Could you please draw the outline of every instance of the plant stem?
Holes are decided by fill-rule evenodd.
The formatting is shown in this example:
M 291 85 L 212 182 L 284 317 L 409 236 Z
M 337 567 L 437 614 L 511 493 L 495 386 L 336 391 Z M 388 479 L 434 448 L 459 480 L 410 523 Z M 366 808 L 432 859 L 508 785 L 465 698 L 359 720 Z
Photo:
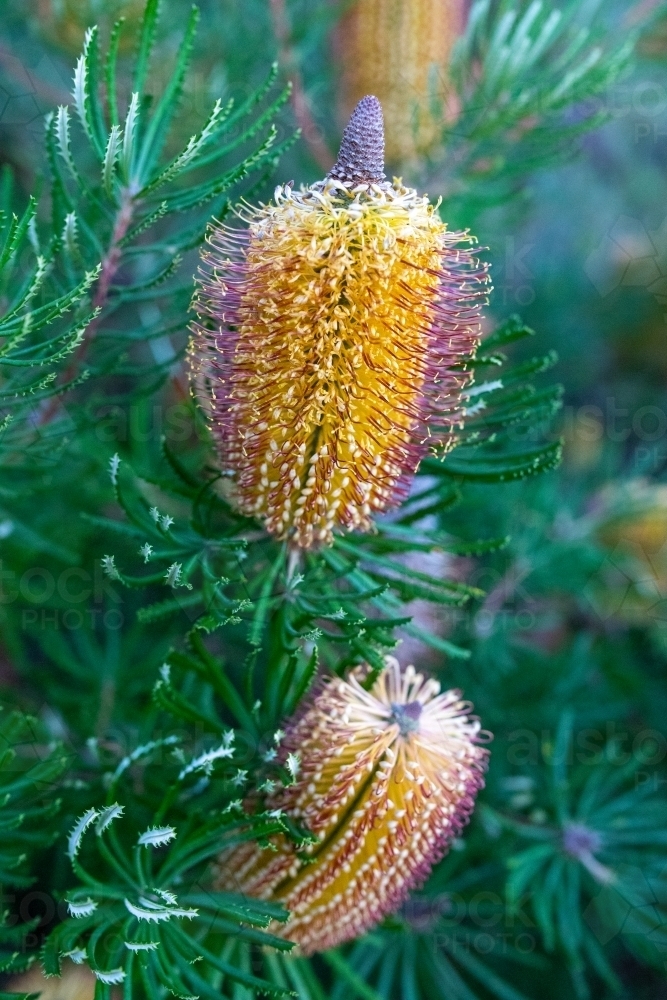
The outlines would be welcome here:
M 128 188 L 123 188 L 120 197 L 120 205 L 116 215 L 107 252 L 102 261 L 102 265 L 92 302 L 93 307 L 101 310 L 99 315 L 89 324 L 84 338 L 75 352 L 63 375 L 62 383 L 66 384 L 74 378 L 87 349 L 102 321 L 102 311 L 108 302 L 110 287 L 121 263 L 122 253 L 121 243 L 128 231 L 131 224 L 135 208 L 134 193 Z M 53 395 L 47 402 L 38 416 L 36 422 L 38 426 L 44 426 L 52 420 L 60 405 L 60 395 Z
M 274 32 L 278 47 L 279 60 L 285 69 L 292 84 L 292 92 L 291 99 L 295 117 L 313 158 L 321 169 L 326 173 L 331 169 L 334 159 L 323 138 L 321 131 L 315 121 L 305 91 L 297 56 L 291 43 L 289 24 L 284 0 L 269 0 Z

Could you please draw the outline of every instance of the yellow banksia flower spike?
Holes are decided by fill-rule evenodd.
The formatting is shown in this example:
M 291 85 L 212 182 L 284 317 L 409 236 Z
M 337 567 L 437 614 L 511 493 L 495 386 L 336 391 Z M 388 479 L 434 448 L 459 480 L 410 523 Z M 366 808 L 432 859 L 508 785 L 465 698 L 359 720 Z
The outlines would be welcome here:
M 223 471 L 230 475 L 233 500 L 240 511 L 261 520 L 268 532 L 300 549 L 330 544 L 335 530 L 369 530 L 373 517 L 403 500 L 421 458 L 431 449 L 448 450 L 464 417 L 464 391 L 471 377 L 465 365 L 474 354 L 480 335 L 480 312 L 487 290 L 487 269 L 471 254 L 472 236 L 449 231 L 428 199 L 398 181 L 384 181 L 382 108 L 374 96 L 361 100 L 344 134 L 338 160 L 326 179 L 295 193 L 290 184 L 276 188 L 274 203 L 239 211 L 248 228 L 231 229 L 215 224 L 209 232 L 203 277 L 193 305 L 198 316 L 190 349 L 194 391 L 205 411 Z
M 280 811 L 313 833 L 318 843 L 307 846 L 308 864 L 296 851 L 292 842 L 282 834 L 272 838 L 271 848 L 247 842 L 220 856 L 216 880 L 217 887 L 283 903 L 290 912 L 289 920 L 270 929 L 296 943 L 303 954 L 328 949 L 365 932 L 403 903 L 411 889 L 420 886 L 469 818 L 477 791 L 482 787 L 488 752 L 481 744 L 480 725 L 457 690 L 440 693 L 440 685 L 388 656 L 386 668 L 368 692 L 362 685 L 367 667 L 356 668 L 345 681 L 336 677 L 324 682 L 288 728 L 281 743 L 281 757 L 296 773 L 296 781 L 269 794 L 266 808 Z
M 387 136 L 387 161 L 396 165 L 411 161 L 432 151 L 440 142 L 445 125 L 456 117 L 458 102 L 449 81 L 449 63 L 453 45 L 463 30 L 466 8 L 465 0 L 356 0 L 336 28 L 335 43 L 337 61 L 341 68 L 340 91 L 341 112 L 346 116 L 364 94 L 375 93 L 384 108 Z

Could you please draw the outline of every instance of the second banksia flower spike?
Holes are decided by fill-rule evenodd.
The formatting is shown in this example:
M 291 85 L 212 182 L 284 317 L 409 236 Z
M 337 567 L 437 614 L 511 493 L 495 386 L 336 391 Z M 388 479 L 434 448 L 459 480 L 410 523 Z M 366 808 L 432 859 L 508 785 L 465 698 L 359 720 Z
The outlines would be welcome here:
M 456 690 L 440 693 L 440 685 L 387 656 L 386 667 L 369 692 L 363 688 L 364 668 L 356 668 L 346 681 L 335 677 L 325 682 L 299 715 L 287 725 L 280 751 L 282 763 L 298 754 L 299 768 L 295 783 L 272 792 L 266 804 L 312 832 L 318 842 L 300 855 L 286 836 L 278 835 L 264 848 L 253 842 L 238 845 L 220 858 L 217 879 L 218 888 L 282 902 L 291 913 L 287 922 L 273 930 L 296 943 L 305 954 L 328 949 L 363 933 L 401 905 L 412 888 L 420 886 L 467 822 L 483 780 L 488 758 L 479 722 L 469 715 L 470 707 Z
M 245 229 L 212 225 L 195 307 L 198 317 L 191 346 L 194 391 L 205 411 L 223 471 L 231 476 L 233 499 L 239 510 L 262 521 L 267 531 L 301 549 L 330 544 L 335 530 L 369 530 L 372 516 L 401 502 L 422 457 L 433 448 L 441 453 L 451 446 L 464 416 L 463 393 L 471 377 L 465 366 L 474 354 L 480 335 L 480 313 L 487 289 L 487 270 L 472 254 L 473 236 L 449 231 L 428 199 L 398 180 L 384 181 L 382 109 L 376 98 L 369 96 L 360 101 L 346 129 L 337 162 L 325 179 L 296 192 L 290 184 L 277 187 L 273 204 L 239 210 Z

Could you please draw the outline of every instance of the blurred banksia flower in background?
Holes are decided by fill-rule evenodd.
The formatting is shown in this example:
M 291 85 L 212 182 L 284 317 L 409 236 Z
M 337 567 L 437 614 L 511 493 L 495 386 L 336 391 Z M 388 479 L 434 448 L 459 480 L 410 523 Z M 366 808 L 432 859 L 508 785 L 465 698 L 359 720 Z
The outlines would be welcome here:
M 594 540 L 608 549 L 608 556 L 589 590 L 599 611 L 607 618 L 611 617 L 636 625 L 654 625 L 664 630 L 667 619 L 667 486 L 639 478 L 603 490 L 597 499 L 598 510 L 593 534 Z
M 383 106 L 387 129 L 387 161 L 392 164 L 400 164 L 430 152 L 440 143 L 444 125 L 456 115 L 455 96 L 449 81 L 448 68 L 452 47 L 464 28 L 466 0 L 356 0 L 341 21 L 336 32 L 335 49 L 341 69 L 340 102 L 342 112 L 346 116 L 362 96 L 369 92 L 376 93 Z
M 272 838 L 272 850 L 248 842 L 219 858 L 218 887 L 282 902 L 291 913 L 288 921 L 274 930 L 297 944 L 305 954 L 333 947 L 364 932 L 399 907 L 413 887 L 420 886 L 469 818 L 477 791 L 482 785 L 489 751 L 479 745 L 480 723 L 469 717 L 470 705 L 461 701 L 458 690 L 441 694 L 438 682 L 419 675 L 411 665 L 403 670 L 395 659 L 388 657 L 386 668 L 368 692 L 362 685 L 366 668 L 356 668 L 346 680 L 336 678 L 325 681 L 300 715 L 289 725 L 281 746 L 281 759 L 295 770 L 296 782 L 271 793 L 266 804 L 308 828 L 320 842 L 305 849 L 311 860 L 306 865 L 289 840 L 282 835 Z
M 232 476 L 234 501 L 243 513 L 260 518 L 269 532 L 303 549 L 331 543 L 333 530 L 370 529 L 372 517 L 402 500 L 422 456 L 430 450 L 447 451 L 464 416 L 463 393 L 471 377 L 466 367 L 479 342 L 481 310 L 488 284 L 487 269 L 471 253 L 472 236 L 449 231 L 428 199 L 398 181 L 384 181 L 382 109 L 376 97 L 363 98 L 346 128 L 337 162 L 325 180 L 294 193 L 290 184 L 276 188 L 275 203 L 240 212 L 248 228 L 232 230 L 215 223 L 209 234 L 204 276 L 194 303 L 199 318 L 191 345 L 194 390 L 207 415 L 223 470 Z
M 98 24 L 110 26 L 120 17 L 124 19 L 129 30 L 122 34 L 119 42 L 121 50 L 126 50 L 134 44 L 134 36 L 140 26 L 145 6 L 145 0 L 37 0 L 37 25 L 40 31 L 58 46 L 76 53 L 80 52 L 83 33 L 93 24 Z
M 665 551 L 667 547 L 667 486 L 640 479 L 625 482 L 622 488 L 606 489 L 599 500 L 604 506 L 603 521 L 596 534 L 609 547 L 623 542 L 634 545 L 647 562 L 656 557 L 665 559 Z
M 61 975 L 46 977 L 40 968 L 34 967 L 28 971 L 11 979 L 4 986 L 12 993 L 19 993 L 23 996 L 30 995 L 38 996 L 43 1000 L 93 1000 L 97 981 L 89 967 L 81 964 L 75 965 L 68 961 L 62 965 Z

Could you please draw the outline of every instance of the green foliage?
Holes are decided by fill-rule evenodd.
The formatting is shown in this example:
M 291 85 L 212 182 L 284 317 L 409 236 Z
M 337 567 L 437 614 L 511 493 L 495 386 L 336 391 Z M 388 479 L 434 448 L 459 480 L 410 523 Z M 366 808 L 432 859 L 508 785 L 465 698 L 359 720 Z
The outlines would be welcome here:
M 657 609 L 628 618 L 618 597 L 619 572 L 635 606 L 645 610 L 646 584 L 636 552 L 619 551 L 602 528 L 638 513 L 632 490 L 614 504 L 604 499 L 605 477 L 626 475 L 622 455 L 586 477 L 559 468 L 563 443 L 556 427 L 562 392 L 543 378 L 557 358 L 518 316 L 501 319 L 479 347 L 456 448 L 423 461 L 408 500 L 367 535 L 339 535 L 330 549 L 295 556 L 235 510 L 181 368 L 197 254 L 211 215 L 223 220 L 243 198 L 265 198 L 280 155 L 282 177 L 306 178 L 313 166 L 286 110 L 290 89 L 277 90 L 269 3 L 203 3 L 202 16 L 175 0 L 148 0 L 132 57 L 124 55 L 130 29 L 120 23 L 89 29 L 75 70 L 72 102 L 48 113 L 40 197 L 16 190 L 6 168 L 0 192 L 0 601 L 2 682 L 21 711 L 0 717 L 0 872 L 3 888 L 20 893 L 35 882 L 62 904 L 54 927 L 19 922 L 13 905 L 0 930 L 0 957 L 6 972 L 29 965 L 26 934 L 40 934 L 43 968 L 56 975 L 64 957 L 89 964 L 98 977 L 96 1000 L 188 997 L 404 1000 L 516 1000 L 624 996 L 639 967 L 661 973 L 664 951 L 665 812 L 663 759 L 643 751 L 664 727 L 664 623 Z M 281 723 L 302 705 L 318 675 L 369 662 L 369 685 L 383 667 L 383 655 L 407 645 L 447 687 L 460 686 L 495 736 L 488 782 L 470 829 L 402 910 L 364 938 L 313 960 L 296 955 L 275 931 L 288 914 L 278 905 L 215 890 L 215 867 L 221 853 L 236 844 L 283 833 L 301 849 L 311 835 L 263 804 L 263 793 L 294 778 L 274 765 Z M 444 187 L 443 217 L 469 224 L 548 164 L 574 149 L 574 139 L 603 120 L 599 101 L 632 62 L 635 29 L 612 45 L 595 4 L 476 0 L 452 68 L 462 110 L 430 165 L 430 189 Z M 328 53 L 330 27 L 346 5 L 289 3 L 295 53 L 326 136 L 334 135 L 325 99 L 336 74 Z M 538 330 L 556 340 L 548 315 Z M 22 708 L 42 711 L 38 726 Z
M 158 17 L 158 3 L 148 3 L 140 35 L 135 75 L 126 108 L 117 91 L 118 43 L 124 29 L 120 21 L 114 28 L 103 74 L 98 28 L 90 28 L 74 74 L 73 107 L 64 104 L 47 117 L 46 147 L 51 195 L 50 227 L 44 236 L 36 224 L 34 203 L 9 225 L 0 266 L 12 265 L 29 229 L 35 244 L 44 241 L 49 251 L 39 257 L 16 299 L 11 299 L 3 320 L 3 365 L 36 369 L 11 382 L 3 393 L 9 401 L 38 393 L 38 398 L 52 397 L 86 378 L 91 380 L 76 412 L 79 419 L 91 420 L 100 404 L 96 379 L 113 376 L 128 379 L 132 388 L 121 397 L 126 401 L 156 389 L 168 376 L 184 347 L 192 268 L 185 279 L 176 278 L 189 251 L 201 244 L 210 214 L 224 219 L 242 182 L 253 174 L 265 179 L 292 138 L 276 145 L 276 128 L 270 123 L 290 92 L 270 96 L 278 71 L 272 67 L 263 84 L 240 103 L 219 99 L 182 148 L 170 141 L 170 131 L 181 99 L 199 15 L 194 7 L 163 94 L 154 95 L 147 87 Z M 34 334 L 78 304 L 78 320 L 44 342 L 34 342 Z M 37 310 L 29 309 L 47 274 L 54 291 L 54 299 Z M 43 409 L 38 422 L 48 428 L 59 411 L 56 403 Z M 61 378 L 41 366 L 66 358 Z
M 408 553 L 468 555 L 503 548 L 506 538 L 457 538 L 445 531 L 426 528 L 424 518 L 433 518 L 459 501 L 467 483 L 512 481 L 552 468 L 560 455 L 560 443 L 537 443 L 559 405 L 559 389 L 537 390 L 528 380 L 554 363 L 551 355 L 509 368 L 497 347 L 532 333 L 515 317 L 488 338 L 475 365 L 476 380 L 468 395 L 473 401 L 460 443 L 450 455 L 424 460 L 413 495 L 396 517 L 379 525 L 375 534 L 337 537 L 332 549 L 294 559 L 283 545 L 259 534 L 253 521 L 238 514 L 224 497 L 224 481 L 217 472 L 211 477 L 178 454 L 163 439 L 159 474 L 131 469 L 116 454 L 109 459 L 111 485 L 119 511 L 94 523 L 107 531 L 109 548 L 99 553 L 107 578 L 130 589 L 151 587 L 159 598 L 137 610 L 140 622 L 157 623 L 180 611 L 196 619 L 197 627 L 209 633 L 224 626 L 245 637 L 245 686 L 251 705 L 262 690 L 278 718 L 305 693 L 314 670 L 299 652 L 301 643 L 317 642 L 320 657 L 333 669 L 342 670 L 352 662 L 367 662 L 382 670 L 382 654 L 395 647 L 394 628 L 402 625 L 407 633 L 450 655 L 466 657 L 468 652 L 412 622 L 402 611 L 403 603 L 418 599 L 456 608 L 484 594 L 477 588 L 418 569 L 405 560 Z M 164 513 L 175 500 L 189 509 L 187 520 Z M 264 660 L 258 690 L 253 682 L 255 663 Z M 485 379 L 487 368 L 502 378 Z M 126 570 L 128 558 L 138 568 Z
M 605 105 L 611 88 L 628 68 L 639 30 L 628 31 L 620 44 L 610 43 L 599 18 L 599 3 L 583 5 L 573 0 L 556 5 L 537 0 L 474 1 L 463 36 L 457 41 L 452 64 L 452 79 L 461 100 L 461 112 L 447 140 L 447 152 L 456 164 L 455 191 L 475 183 L 462 196 L 466 210 L 470 201 L 501 200 L 529 171 L 572 150 L 576 139 L 608 118 L 611 109 Z
M 429 996 L 444 988 L 454 1000 L 471 1000 L 475 997 L 489 995 L 504 1000 L 525 1000 L 525 994 L 513 988 L 495 969 L 501 954 L 501 964 L 523 964 L 520 952 L 500 946 L 493 947 L 482 961 L 469 946 L 476 930 L 471 926 L 454 926 L 445 919 L 437 922 L 430 918 L 427 905 L 421 918 L 428 931 L 421 933 L 408 923 L 379 933 L 355 946 L 345 961 L 339 957 L 334 967 L 340 978 L 331 1000 L 341 1000 L 349 988 L 362 983 L 373 984 L 367 995 L 360 990 L 357 994 L 370 1000 L 395 995 L 399 991 L 406 996 Z
M 87 301 L 91 287 L 99 276 L 99 266 L 83 271 L 78 281 L 67 291 L 60 292 L 50 282 L 56 256 L 71 238 L 71 217 L 60 236 L 51 238 L 48 246 L 41 253 L 36 232 L 36 203 L 32 197 L 20 217 L 13 210 L 13 182 L 10 169 L 5 166 L 1 184 L 2 249 L 0 253 L 0 293 L 2 304 L 0 323 L 0 457 L 9 459 L 31 448 L 42 452 L 53 446 L 51 441 L 25 426 L 25 418 L 38 402 L 42 409 L 48 401 L 79 384 L 87 375 L 86 370 L 61 385 L 56 382 L 60 370 L 78 349 L 99 310 L 90 308 Z
M 618 984 L 599 942 L 613 937 L 625 921 L 629 901 L 633 905 L 648 885 L 656 892 L 657 912 L 640 904 L 633 916 L 631 933 L 640 934 L 644 930 L 648 947 L 654 948 L 656 965 L 664 948 L 664 920 L 660 915 L 664 876 L 665 802 L 655 796 L 655 783 L 649 771 L 638 780 L 637 759 L 625 760 L 626 753 L 613 741 L 602 750 L 598 766 L 582 765 L 577 773 L 568 776 L 567 762 L 572 750 L 573 715 L 568 713 L 562 716 L 553 745 L 549 749 L 549 785 L 545 790 L 549 811 L 538 815 L 539 822 L 527 822 L 495 813 L 491 815 L 529 846 L 520 849 L 507 860 L 510 873 L 506 887 L 509 906 L 514 907 L 528 885 L 532 886 L 531 910 L 548 952 L 558 947 L 566 954 L 579 996 L 589 995 L 582 977 L 587 961 L 613 988 Z
M 68 838 L 68 854 L 80 885 L 66 895 L 70 915 L 48 938 L 41 955 L 46 973 L 59 974 L 61 958 L 68 957 L 79 964 L 85 960 L 98 978 L 97 996 L 111 997 L 111 987 L 122 982 L 125 997 L 159 995 L 162 989 L 181 997 L 193 995 L 216 997 L 228 982 L 257 988 L 265 995 L 284 996 L 286 991 L 227 960 L 223 946 L 230 937 L 256 946 L 290 951 L 291 944 L 265 931 L 271 921 L 286 919 L 287 913 L 280 906 L 210 889 L 205 880 L 206 869 L 225 849 L 252 837 L 263 839 L 277 832 L 290 832 L 283 819 L 264 812 L 245 817 L 240 801 L 229 797 L 226 806 L 215 808 L 209 794 L 205 809 L 201 808 L 201 784 L 219 785 L 215 763 L 233 756 L 233 732 L 228 732 L 220 745 L 189 760 L 173 736 L 140 747 L 121 760 L 109 779 L 108 804 L 99 809 L 89 808 L 76 822 Z M 161 761 L 160 779 L 163 795 L 150 828 L 127 835 L 123 814 L 126 807 L 113 800 L 121 775 L 158 751 L 170 749 L 168 759 Z M 194 794 L 197 806 L 181 809 L 181 831 L 159 822 L 178 801 L 191 801 Z M 88 871 L 85 857 L 89 829 L 95 833 L 95 876 Z M 233 780 L 222 781 L 229 788 L 234 788 Z
M 30 885 L 32 880 L 27 870 L 28 861 L 27 848 L 33 851 L 44 848 L 54 837 L 53 831 L 43 829 L 43 821 L 52 818 L 57 810 L 58 802 L 52 795 L 58 779 L 67 764 L 67 760 L 62 752 L 41 743 L 35 721 L 17 711 L 9 712 L 5 711 L 1 720 L 0 735 L 2 746 L 0 781 L 3 809 L 1 825 L 2 833 L 2 849 L 0 855 L 0 878 L 5 885 L 20 886 Z
M 43 735 L 35 720 L 18 711 L 3 710 L 0 719 L 0 800 L 2 807 L 0 818 L 0 882 L 5 892 L 3 904 L 16 901 L 16 894 L 6 890 L 19 890 L 31 885 L 35 880 L 33 869 L 35 857 L 51 845 L 58 835 L 58 815 L 60 804 L 57 792 L 59 781 L 68 764 L 68 759 L 60 748 L 45 744 Z M 31 921 L 20 921 L 15 907 L 3 911 L 0 923 L 0 970 L 4 973 L 22 971 L 34 961 L 34 952 L 26 948 L 26 941 L 39 923 L 39 917 Z

